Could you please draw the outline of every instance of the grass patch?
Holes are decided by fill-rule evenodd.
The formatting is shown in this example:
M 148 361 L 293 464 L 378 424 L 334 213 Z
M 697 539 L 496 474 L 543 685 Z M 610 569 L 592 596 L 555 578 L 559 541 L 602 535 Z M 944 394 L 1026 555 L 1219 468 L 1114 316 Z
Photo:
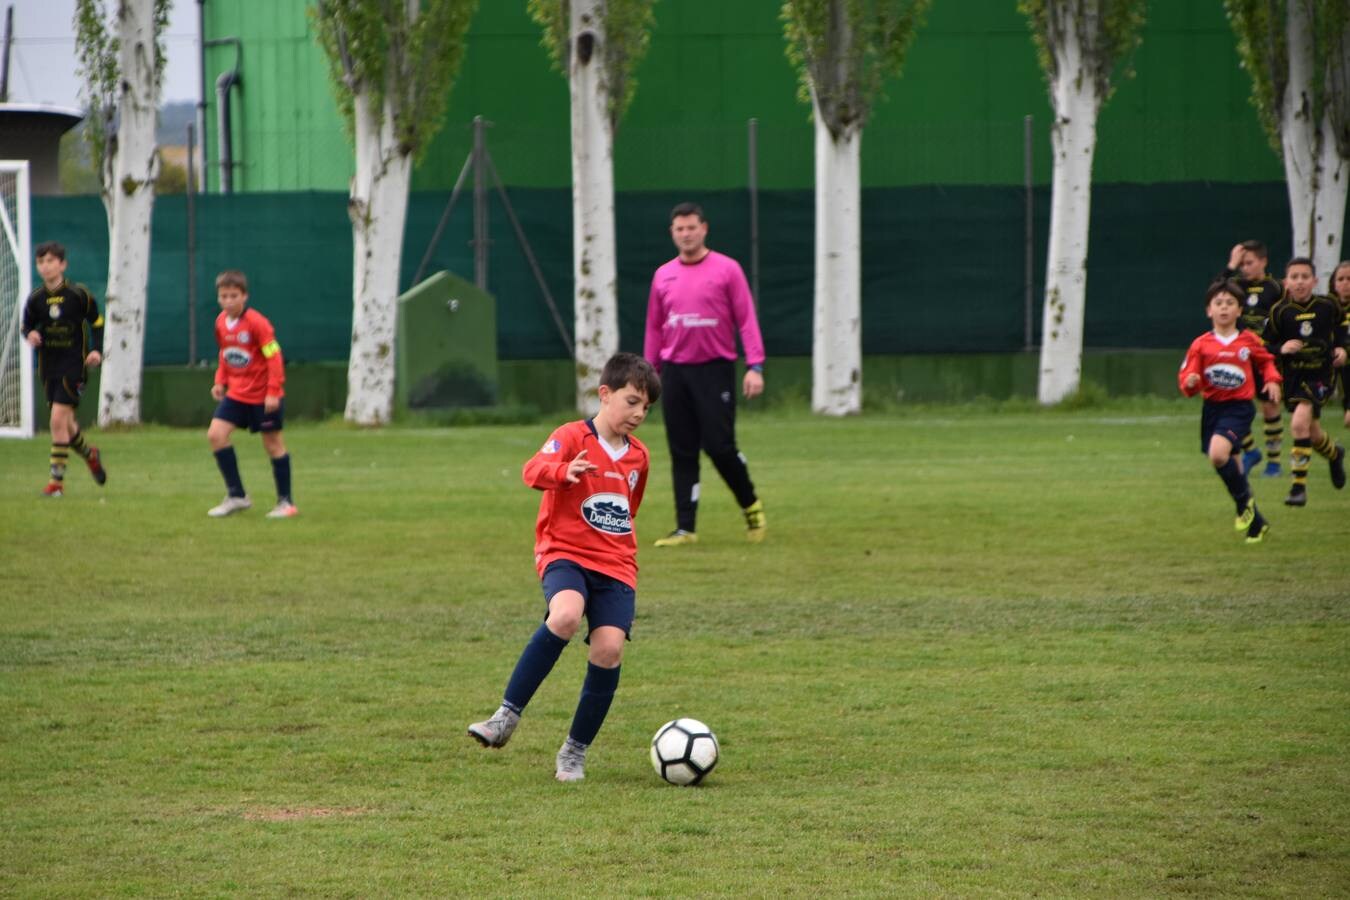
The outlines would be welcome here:
M 44 443 L 1 441 L 0 743 L 6 750 L 0 773 L 0 894 L 24 896 L 285 894 L 554 896 L 1337 895 L 1350 891 L 1350 627 L 1342 552 L 1350 503 L 1315 461 L 1308 509 L 1283 508 L 1284 479 L 1254 483 L 1274 527 L 1266 546 L 1246 547 L 1232 529 L 1232 507 L 1197 447 L 1197 407 L 1167 401 L 1093 402 L 1086 409 L 912 408 L 834 422 L 778 410 L 745 417 L 740 438 L 769 514 L 769 540 L 748 546 L 733 501 L 705 461 L 699 545 L 672 552 L 642 549 L 637 623 L 618 697 L 579 786 L 552 782 L 552 758 L 569 724 L 585 662 L 579 647 L 568 648 L 507 750 L 488 753 L 462 735 L 465 724 L 491 710 L 542 607 L 530 555 L 537 495 L 520 484 L 519 468 L 555 424 L 359 431 L 326 424 L 289 429 L 300 518 L 266 522 L 271 477 L 256 438 L 238 441 L 244 477 L 259 508 L 219 522 L 204 515 L 223 492 L 202 433 L 156 428 L 97 434 L 111 477 L 102 491 L 74 466 L 66 498 L 43 500 Z M 684 714 L 717 730 L 724 757 L 704 788 L 674 789 L 651 773 L 645 745 L 659 724 Z M 644 428 L 655 472 L 638 524 L 644 546 L 674 522 L 660 422 Z

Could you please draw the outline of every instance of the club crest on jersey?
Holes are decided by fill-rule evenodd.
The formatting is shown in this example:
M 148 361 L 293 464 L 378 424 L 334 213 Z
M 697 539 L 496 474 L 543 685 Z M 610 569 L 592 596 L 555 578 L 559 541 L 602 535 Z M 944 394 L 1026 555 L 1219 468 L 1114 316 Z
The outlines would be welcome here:
M 62 314 L 62 308 L 60 304 L 49 305 L 49 317 L 53 319 L 58 319 Z
M 1233 364 L 1217 363 L 1205 369 L 1205 376 L 1208 382 L 1218 388 L 1234 389 L 1240 387 L 1246 383 L 1246 375 L 1242 368 Z
M 638 470 L 633 470 L 628 473 L 627 480 L 630 491 L 635 489 L 639 476 Z
M 551 454 L 559 452 L 561 445 L 557 439 L 549 439 L 542 447 L 540 452 Z
M 1249 359 L 1250 355 L 1250 348 L 1244 347 L 1239 349 L 1238 354 L 1239 359 L 1245 361 Z
M 237 342 L 241 344 L 246 344 L 250 342 L 250 333 L 247 331 L 240 331 L 236 337 Z
M 1302 336 L 1307 337 L 1313 333 L 1313 323 L 1310 321 L 1303 321 L 1300 325 L 1299 332 Z
M 1253 307 L 1257 305 L 1260 296 L 1253 294 L 1249 294 L 1246 302 L 1248 306 Z
M 614 493 L 597 493 L 586 498 L 581 505 L 582 516 L 589 525 L 599 531 L 614 535 L 624 535 L 632 533 L 633 529 L 627 498 L 622 495 Z
M 235 347 L 230 347 L 224 350 L 223 355 L 224 360 L 227 365 L 237 368 L 244 368 L 251 362 L 251 354 L 246 350 Z

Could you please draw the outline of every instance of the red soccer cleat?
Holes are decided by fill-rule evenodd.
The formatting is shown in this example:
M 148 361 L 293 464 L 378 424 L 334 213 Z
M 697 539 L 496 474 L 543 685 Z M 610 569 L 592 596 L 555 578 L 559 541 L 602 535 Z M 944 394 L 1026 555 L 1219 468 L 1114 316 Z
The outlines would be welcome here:
M 51 481 L 44 488 L 42 492 L 44 496 L 53 497 L 61 497 L 63 494 L 63 486 L 61 482 Z
M 101 486 L 105 484 L 107 479 L 107 474 L 101 464 L 101 455 L 98 447 L 89 446 L 89 455 L 86 460 L 89 469 L 96 483 Z

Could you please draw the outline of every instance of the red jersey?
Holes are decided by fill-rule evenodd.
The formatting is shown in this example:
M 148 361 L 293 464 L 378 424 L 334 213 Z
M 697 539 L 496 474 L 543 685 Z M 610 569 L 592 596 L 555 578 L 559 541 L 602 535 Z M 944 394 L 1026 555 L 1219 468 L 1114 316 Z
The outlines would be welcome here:
M 262 404 L 267 396 L 284 397 L 284 360 L 271 323 L 262 314 L 251 308 L 245 308 L 240 318 L 231 325 L 225 312 L 221 312 L 215 323 L 216 338 L 220 348 L 215 383 L 227 386 L 227 397 L 243 403 Z
M 1254 374 L 1258 365 L 1265 383 L 1282 381 L 1273 356 L 1253 332 L 1245 330 L 1226 338 L 1209 331 L 1194 340 L 1189 348 L 1178 375 L 1178 384 L 1183 394 L 1190 397 L 1201 391 L 1205 400 L 1218 402 L 1238 400 L 1251 400 L 1255 395 Z M 1193 388 L 1187 388 L 1185 382 L 1190 374 L 1201 375 L 1200 382 Z
M 536 526 L 535 563 L 540 576 L 550 562 L 563 558 L 616 579 L 636 589 L 637 549 L 634 521 L 645 490 L 649 464 L 648 452 L 642 443 L 631 436 L 617 457 L 599 437 L 591 420 L 579 420 L 557 427 L 543 447 L 523 465 L 522 476 L 526 484 L 543 492 Z M 566 475 L 568 464 L 583 450 L 587 451 L 586 459 L 598 468 L 583 474 L 577 484 L 567 484 Z

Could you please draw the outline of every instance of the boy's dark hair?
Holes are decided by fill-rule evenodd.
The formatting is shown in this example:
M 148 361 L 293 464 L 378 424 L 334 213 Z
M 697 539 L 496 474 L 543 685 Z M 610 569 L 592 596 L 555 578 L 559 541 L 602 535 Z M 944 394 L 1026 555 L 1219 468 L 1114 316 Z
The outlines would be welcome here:
M 248 284 L 246 275 L 242 271 L 235 269 L 228 269 L 219 273 L 215 280 L 215 285 L 217 289 L 226 286 L 236 287 L 246 295 L 248 292 Z
M 1240 246 L 1245 250 L 1252 253 L 1256 257 L 1264 260 L 1268 260 L 1268 249 L 1265 243 L 1259 240 L 1253 239 L 1241 241 Z
M 697 216 L 700 222 L 706 222 L 703 210 L 699 204 L 692 202 L 681 202 L 672 208 L 670 216 L 670 220 L 673 222 L 675 218 L 692 215 Z
M 1294 265 L 1304 265 L 1308 266 L 1315 276 L 1316 269 L 1312 259 L 1305 256 L 1295 256 L 1289 260 L 1285 267 L 1286 274 Z
M 661 392 L 661 381 L 653 366 L 643 357 L 633 353 L 621 352 L 612 356 L 606 363 L 601 374 L 600 383 L 612 390 L 616 391 L 630 385 L 646 394 L 648 402 L 653 404 L 659 399 Z
M 1220 279 L 1210 284 L 1205 293 L 1205 304 L 1206 308 L 1214 297 L 1222 293 L 1230 294 L 1241 305 L 1246 293 L 1237 282 L 1231 279 Z
M 60 243 L 56 241 L 49 241 L 38 244 L 34 251 L 34 259 L 38 259 L 48 255 L 54 256 L 58 259 L 64 261 L 67 257 L 66 248 Z

